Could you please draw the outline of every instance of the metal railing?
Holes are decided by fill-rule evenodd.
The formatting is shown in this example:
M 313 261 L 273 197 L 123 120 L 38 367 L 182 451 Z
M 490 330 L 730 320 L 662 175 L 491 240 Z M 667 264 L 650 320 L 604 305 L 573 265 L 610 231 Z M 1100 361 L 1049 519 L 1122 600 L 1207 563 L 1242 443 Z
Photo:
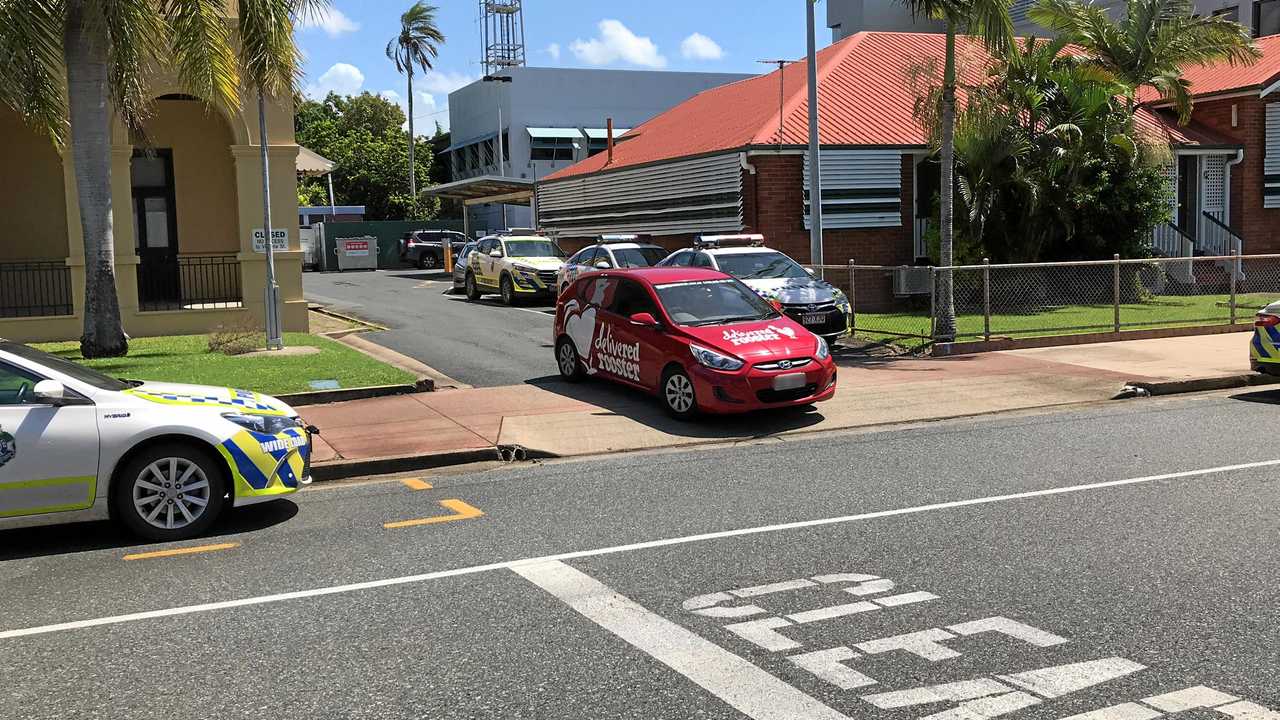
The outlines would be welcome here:
M 1165 257 L 1175 258 L 1180 257 L 1189 257 L 1195 254 L 1196 246 L 1195 240 L 1180 228 L 1170 222 L 1166 221 L 1156 226 L 1153 231 L 1152 242 L 1152 247 L 1156 254 Z
M 1218 255 L 1243 254 L 1243 238 L 1214 214 L 1203 212 L 1204 221 L 1202 225 L 1203 230 L 1201 242 L 1207 254 Z
M 65 261 L 0 262 L 0 318 L 62 316 L 74 315 L 71 272 Z
M 1256 311 L 1280 298 L 1280 254 L 1247 256 L 1235 255 L 1041 263 L 965 265 L 947 268 L 867 265 L 823 266 L 825 277 L 848 292 L 852 313 L 851 324 L 855 337 L 920 347 L 931 342 L 1012 339 L 1096 333 L 1120 334 L 1128 331 L 1226 325 L 1251 322 Z M 943 337 L 939 330 L 944 304 L 941 292 L 949 275 L 954 291 L 955 337 Z
M 243 307 L 240 264 L 235 255 L 183 255 L 166 262 L 149 262 L 145 259 L 138 266 L 139 309 L 144 312 L 183 310 L 222 309 Z

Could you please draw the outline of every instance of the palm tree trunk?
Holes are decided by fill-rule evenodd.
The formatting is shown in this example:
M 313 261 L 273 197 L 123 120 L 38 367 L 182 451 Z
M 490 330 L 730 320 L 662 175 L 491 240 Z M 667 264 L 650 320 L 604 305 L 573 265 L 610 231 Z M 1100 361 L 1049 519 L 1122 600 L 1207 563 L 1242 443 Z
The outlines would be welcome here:
M 417 213 L 416 171 L 415 154 L 414 109 L 413 84 L 413 69 L 410 63 L 407 74 L 408 88 L 408 120 L 409 138 L 408 151 L 410 194 L 410 200 L 409 219 L 416 219 Z
M 111 114 L 108 91 L 108 47 L 102 24 L 86 17 L 84 0 L 70 0 L 67 4 L 67 22 L 64 37 L 64 57 L 67 70 L 69 113 L 71 123 L 70 148 L 76 182 L 86 264 L 83 334 L 81 338 L 81 354 L 86 358 L 125 356 L 128 350 L 128 340 L 123 330 L 115 274 L 111 173 Z
M 948 268 L 954 265 L 954 144 L 956 101 L 956 32 L 954 23 L 948 20 L 947 27 L 945 60 L 941 114 L 940 262 L 941 267 Z M 935 339 L 948 342 L 954 340 L 956 335 L 956 315 L 953 276 L 953 270 L 943 270 L 938 274 L 935 295 L 936 318 Z

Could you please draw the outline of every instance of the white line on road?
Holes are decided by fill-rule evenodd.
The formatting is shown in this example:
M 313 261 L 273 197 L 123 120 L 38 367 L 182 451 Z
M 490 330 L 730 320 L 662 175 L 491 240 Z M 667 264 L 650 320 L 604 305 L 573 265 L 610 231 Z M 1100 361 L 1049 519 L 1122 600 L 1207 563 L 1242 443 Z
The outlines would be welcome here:
M 639 605 L 591 577 L 559 561 L 551 561 L 514 567 L 515 572 L 562 601 L 579 613 L 687 678 L 753 720 L 849 720 L 846 716 L 766 672 L 755 665 Z
M 415 583 L 504 569 L 514 569 L 523 565 L 585 558 L 722 539 L 840 524 L 1006 502 L 1197 477 L 1221 473 L 1280 466 L 1280 459 L 1173 473 L 992 496 L 836 517 L 729 530 L 530 558 L 336 586 L 112 616 L 12 630 L 0 631 L 0 640 L 70 630 L 294 600 Z

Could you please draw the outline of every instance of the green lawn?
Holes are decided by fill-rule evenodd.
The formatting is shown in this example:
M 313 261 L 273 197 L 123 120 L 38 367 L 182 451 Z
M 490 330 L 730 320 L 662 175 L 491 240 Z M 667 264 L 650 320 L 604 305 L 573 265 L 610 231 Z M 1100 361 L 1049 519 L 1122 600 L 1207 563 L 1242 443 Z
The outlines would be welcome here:
M 993 337 L 1024 338 L 1114 331 L 1114 306 L 1110 304 L 1052 306 L 1021 313 L 992 313 L 990 332 Z M 1227 324 L 1230 318 L 1229 296 L 1224 294 L 1193 296 L 1159 296 L 1140 303 L 1121 304 L 1120 315 L 1122 330 L 1133 330 Z M 921 340 L 908 337 L 893 339 L 897 336 L 927 336 L 929 332 L 928 310 L 897 313 L 857 313 L 857 335 L 875 339 L 883 339 L 906 346 L 923 345 Z M 984 333 L 983 314 L 967 312 L 973 308 L 961 307 L 957 317 L 959 340 L 981 339 Z M 1256 311 L 1277 298 L 1268 294 L 1237 295 L 1237 322 L 1249 322 Z
M 341 388 L 413 383 L 415 379 L 411 374 L 380 362 L 338 342 L 305 333 L 285 333 L 285 344 L 290 347 L 307 346 L 319 348 L 320 353 L 291 356 L 231 356 L 208 352 L 206 335 L 130 339 L 130 355 L 122 358 L 83 360 L 80 356 L 78 342 L 36 344 L 37 348 L 83 364 L 115 377 L 144 380 L 178 382 L 248 389 L 273 395 L 312 391 L 311 381 L 335 380 Z

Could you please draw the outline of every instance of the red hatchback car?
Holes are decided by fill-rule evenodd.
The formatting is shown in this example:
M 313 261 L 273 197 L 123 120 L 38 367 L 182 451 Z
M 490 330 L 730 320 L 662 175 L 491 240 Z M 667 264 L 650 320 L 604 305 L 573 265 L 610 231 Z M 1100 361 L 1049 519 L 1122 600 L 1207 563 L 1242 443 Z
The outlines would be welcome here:
M 784 315 L 740 281 L 719 271 L 682 267 L 658 267 L 587 273 L 568 286 L 558 299 L 554 329 L 556 360 L 561 375 L 570 382 L 597 375 L 656 394 L 670 414 L 684 419 L 699 412 L 730 413 L 814 403 L 832 398 L 836 387 L 836 369 L 826 342 Z

